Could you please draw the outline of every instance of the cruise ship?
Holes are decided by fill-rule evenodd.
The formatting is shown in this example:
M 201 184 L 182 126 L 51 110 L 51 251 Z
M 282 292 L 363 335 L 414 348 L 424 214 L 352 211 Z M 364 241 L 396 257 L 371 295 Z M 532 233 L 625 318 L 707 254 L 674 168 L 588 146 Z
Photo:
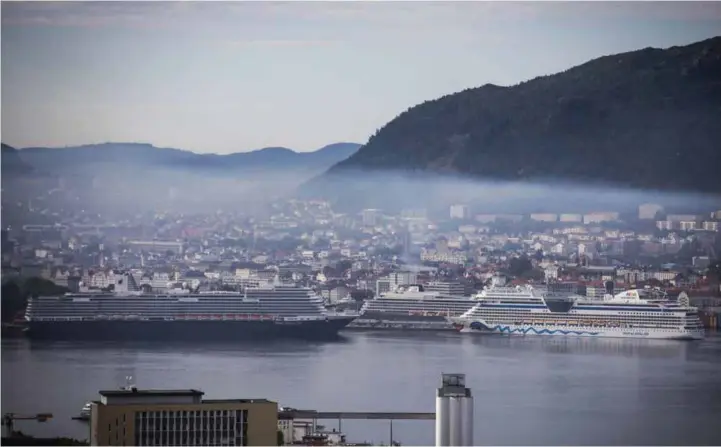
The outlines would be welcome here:
M 447 317 L 458 317 L 473 307 L 476 302 L 472 297 L 447 295 L 434 291 L 426 291 L 423 285 L 401 285 L 394 290 L 374 299 L 366 300 L 360 310 L 360 315 L 357 320 L 353 322 L 353 327 L 396 328 L 427 329 L 440 329 L 453 330 L 453 326 L 448 322 Z
M 358 316 L 349 314 L 332 314 L 325 309 L 322 298 L 309 289 L 275 283 L 246 289 L 242 292 L 215 292 L 193 293 L 188 290 L 173 290 L 160 294 L 125 291 L 106 293 L 70 293 L 62 296 L 30 298 L 26 310 L 27 336 L 39 339 L 129 339 L 152 340 L 158 339 L 177 340 L 226 339 L 308 338 L 313 339 L 333 337 Z
M 585 297 L 550 293 L 537 290 L 530 286 L 512 287 L 495 287 L 484 290 L 478 297 L 474 307 L 458 317 L 448 318 L 456 329 L 462 332 L 472 332 L 529 335 L 546 335 L 693 340 L 704 338 L 704 330 L 696 308 L 689 306 L 688 296 L 683 295 L 675 302 L 656 296 L 652 290 L 643 289 L 629 290 L 614 295 L 608 294 L 601 300 L 590 300 Z

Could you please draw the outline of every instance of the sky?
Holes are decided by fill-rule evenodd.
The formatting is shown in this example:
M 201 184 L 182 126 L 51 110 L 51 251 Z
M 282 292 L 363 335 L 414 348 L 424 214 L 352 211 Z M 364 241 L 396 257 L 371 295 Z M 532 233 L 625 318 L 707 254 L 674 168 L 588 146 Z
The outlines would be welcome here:
M 721 2 L 518 2 L 36 2 L 2 1 L 1 8 L 2 141 L 16 147 L 43 146 L 55 147 L 106 142 L 140 142 L 207 153 L 232 153 L 279 145 L 306 152 L 340 140 L 365 143 L 370 135 L 400 113 L 421 102 L 483 84 L 512 85 L 534 77 L 558 72 L 600 56 L 644 48 L 684 45 L 721 34 Z

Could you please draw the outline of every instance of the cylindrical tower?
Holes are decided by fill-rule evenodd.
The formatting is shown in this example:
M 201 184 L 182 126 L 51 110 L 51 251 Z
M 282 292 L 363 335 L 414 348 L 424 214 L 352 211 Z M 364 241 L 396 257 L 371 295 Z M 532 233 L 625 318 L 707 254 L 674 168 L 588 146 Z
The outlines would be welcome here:
M 464 433 L 463 428 L 463 405 L 462 398 L 456 397 L 451 397 L 449 405 L 450 409 L 449 413 L 450 417 L 450 446 L 463 446 L 463 437 Z
M 442 374 L 442 386 L 438 389 L 436 399 L 436 447 L 455 446 L 468 446 L 473 445 L 473 403 L 470 389 L 465 387 L 465 374 Z
M 438 447 L 451 445 L 450 444 L 449 410 L 450 398 L 442 396 L 439 393 L 436 397 L 436 424 L 435 433 L 436 441 L 435 445 Z
M 474 446 L 474 403 L 473 396 L 469 394 L 469 395 L 461 399 L 463 406 L 463 420 L 462 424 L 463 430 L 463 441 L 461 445 L 466 446 Z

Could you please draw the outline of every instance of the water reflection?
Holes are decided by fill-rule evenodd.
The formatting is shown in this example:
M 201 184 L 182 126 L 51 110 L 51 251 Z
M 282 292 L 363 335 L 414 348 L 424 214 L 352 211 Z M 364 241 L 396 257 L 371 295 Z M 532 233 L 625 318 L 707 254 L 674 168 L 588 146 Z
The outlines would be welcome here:
M 607 355 L 629 357 L 641 356 L 646 357 L 674 357 L 683 359 L 688 356 L 689 349 L 693 349 L 694 342 L 667 340 L 655 340 L 626 338 L 556 337 L 532 337 L 493 335 L 477 335 L 471 337 L 473 344 L 489 349 L 506 350 L 542 351 L 547 353 L 577 355 Z
M 176 343 L 102 343 L 30 342 L 26 340 L 4 340 L 2 344 L 2 410 L 31 413 L 49 411 L 57 416 L 46 424 L 26 424 L 21 428 L 31 433 L 87 438 L 87 427 L 70 420 L 88 399 L 96 398 L 98 390 L 123 386 L 125 375 L 132 375 L 141 388 L 196 388 L 205 391 L 208 398 L 266 397 L 287 406 L 333 411 L 434 411 L 434 394 L 441 372 L 464 372 L 476 398 L 476 443 L 494 445 L 718 445 L 721 437 L 717 424 L 721 417 L 721 336 L 693 343 L 652 340 L 490 336 L 450 333 L 348 332 L 344 341 L 332 343 L 283 342 L 200 344 Z M 409 446 L 433 444 L 433 422 L 394 423 L 394 438 Z M 388 423 L 344 420 L 343 427 L 350 439 L 388 442 Z
M 79 341 L 56 341 L 21 339 L 3 340 L 2 347 L 14 350 L 18 348 L 28 349 L 32 351 L 60 351 L 64 350 L 77 351 L 104 351 L 108 350 L 131 351 L 143 351 L 195 353 L 200 353 L 210 349 L 214 352 L 256 352 L 271 351 L 280 353 L 301 350 L 317 350 L 328 345 L 340 345 L 354 343 L 354 339 L 339 335 L 331 340 L 317 341 L 289 340 L 262 340 L 222 341 L 210 343 L 202 341 L 195 342 L 181 341 L 134 341 L 130 340 L 116 341 L 97 340 Z

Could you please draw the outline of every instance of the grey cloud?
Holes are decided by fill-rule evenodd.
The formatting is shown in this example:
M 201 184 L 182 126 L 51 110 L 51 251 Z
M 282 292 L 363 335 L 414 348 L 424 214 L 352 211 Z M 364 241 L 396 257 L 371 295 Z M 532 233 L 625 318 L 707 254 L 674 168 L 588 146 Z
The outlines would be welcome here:
M 594 18 L 592 19 L 622 19 L 627 18 L 693 20 L 721 20 L 721 2 L 478 2 L 192 2 L 186 1 L 164 2 L 147 1 L 133 2 L 114 1 L 88 2 L 34 2 L 4 1 L 2 5 L 3 25 L 44 25 L 57 26 L 150 25 L 167 26 L 174 22 L 190 20 L 197 23 L 208 19 L 229 18 L 243 22 L 253 22 L 259 20 L 288 19 L 300 22 L 341 22 L 378 28 L 404 28 L 421 29 L 426 26 L 438 28 L 450 28 L 487 22 L 502 21 Z

